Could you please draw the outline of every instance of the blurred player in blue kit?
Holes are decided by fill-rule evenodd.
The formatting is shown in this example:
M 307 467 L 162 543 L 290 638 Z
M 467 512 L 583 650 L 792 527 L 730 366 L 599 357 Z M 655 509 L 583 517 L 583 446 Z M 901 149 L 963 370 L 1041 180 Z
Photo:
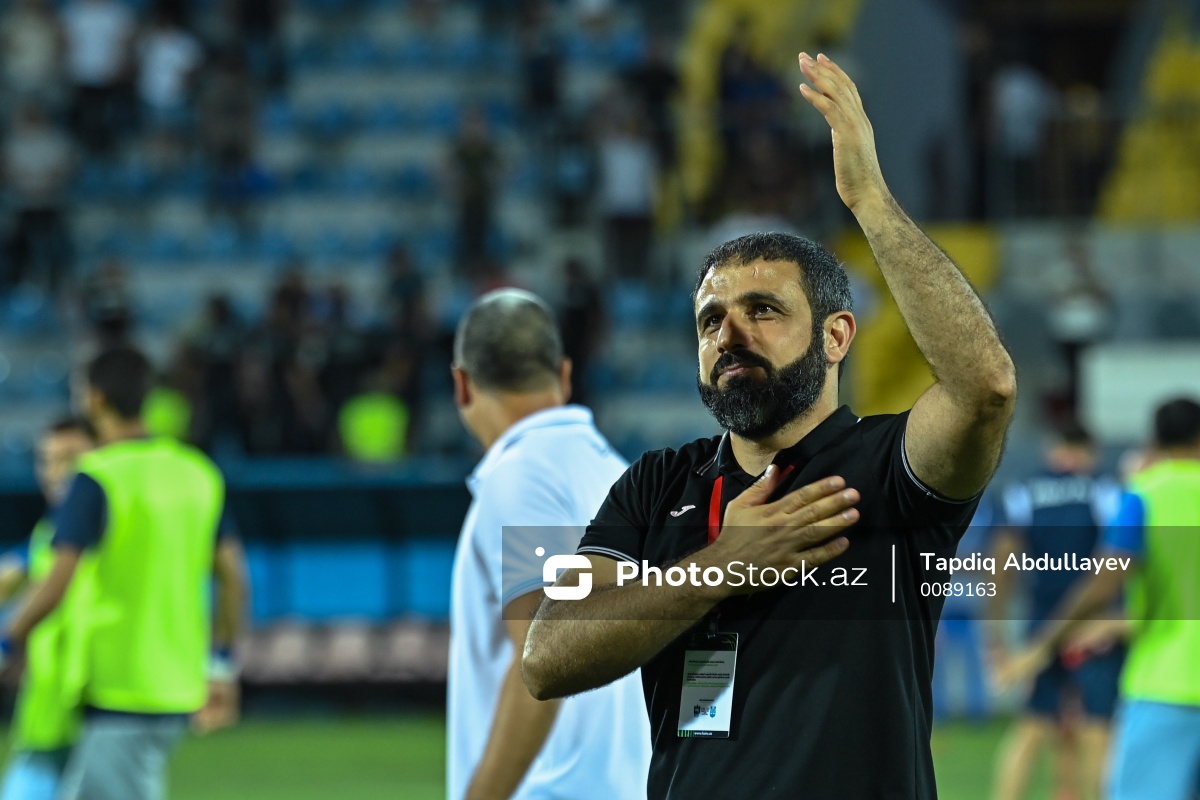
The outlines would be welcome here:
M 12 726 L 13 755 L 3 783 L 2 800 L 55 800 L 67 758 L 79 732 L 79 711 L 65 690 L 60 653 L 64 631 L 61 615 L 52 613 L 31 635 L 26 649 L 25 668 Z M 65 418 L 51 425 L 40 438 L 37 447 L 37 479 L 47 505 L 45 513 L 32 532 L 26 551 L 20 556 L 10 558 L 0 565 L 0 598 L 6 601 L 27 587 L 35 587 L 48 575 L 53 562 L 54 516 L 76 471 L 78 459 L 96 446 L 95 432 L 87 421 L 81 418 Z
M 1006 645 L 997 623 L 1008 617 L 1013 580 L 1020 576 L 1029 599 L 1030 636 L 1036 635 L 1080 578 L 1078 572 L 1034 571 L 1018 573 L 1002 568 L 1011 554 L 1090 557 L 1098 546 L 1103 526 L 1115 516 L 1121 489 L 1114 480 L 1098 476 L 1095 447 L 1087 431 L 1073 423 L 1060 430 L 1046 452 L 1044 469 L 1027 480 L 1010 485 L 1004 490 L 992 549 L 998 566 L 995 578 L 997 591 L 992 603 L 990 649 L 1003 662 Z M 1018 800 L 1024 796 L 1040 755 L 1054 742 L 1059 759 L 1056 798 L 1098 797 L 1108 745 L 1110 724 L 1115 707 L 1124 648 L 1110 640 L 1100 653 L 1077 648 L 1068 648 L 1038 674 L 1022 715 L 1015 723 L 998 755 L 993 797 L 997 800 Z M 1072 705 L 1077 700 L 1082 706 L 1082 718 L 1075 721 Z

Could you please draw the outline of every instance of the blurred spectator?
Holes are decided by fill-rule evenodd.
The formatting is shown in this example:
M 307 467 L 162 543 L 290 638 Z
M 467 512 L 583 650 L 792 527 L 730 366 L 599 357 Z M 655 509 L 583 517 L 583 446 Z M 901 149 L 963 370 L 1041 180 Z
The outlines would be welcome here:
M 362 392 L 349 399 L 341 408 L 338 415 L 338 430 L 343 453 L 356 461 L 369 464 L 384 464 L 396 462 L 406 454 L 410 424 L 410 410 L 402 398 L 411 370 L 411 362 L 397 352 L 395 356 L 386 359 L 377 372 L 370 376 Z
M 203 367 L 196 352 L 183 343 L 175 352 L 167 369 L 147 396 L 143 405 L 142 418 L 148 433 L 153 436 L 166 437 L 186 442 L 193 442 L 196 419 L 194 399 L 200 397 L 202 391 Z
M 159 11 L 138 42 L 138 91 L 145 127 L 153 149 L 160 151 L 156 154 L 168 161 L 179 158 L 183 135 L 191 124 L 189 103 L 191 86 L 203 62 L 204 54 L 198 40 L 183 28 L 178 19 L 165 11 Z
M 301 274 L 295 272 L 286 274 L 273 293 L 264 317 L 248 336 L 238 363 L 239 414 L 244 448 L 249 454 L 279 454 L 288 452 L 294 443 L 294 424 L 297 418 L 291 396 L 290 371 L 300 339 L 303 308 L 299 308 L 298 300 L 307 298 Z
M 104 350 L 128 343 L 133 325 L 132 301 L 125 269 L 118 261 L 110 260 L 101 265 L 86 281 L 81 296 L 85 316 L 96 339 L 97 350 Z
M 272 312 L 278 312 L 278 329 L 284 337 L 293 338 L 299 335 L 300 328 L 308 312 L 311 300 L 306 278 L 302 264 L 292 263 L 286 267 L 272 293 Z
M 598 205 L 605 224 L 606 266 L 609 276 L 646 279 L 652 240 L 657 167 L 654 149 L 641 118 L 634 110 L 616 101 L 608 107 L 601 105 L 598 123 L 602 126 L 598 148 Z
M 1080 365 L 1087 348 L 1110 335 L 1115 319 L 1115 307 L 1113 299 L 1095 273 L 1086 241 L 1082 235 L 1076 234 L 1068 237 L 1064 262 L 1048 272 L 1052 276 L 1047 286 L 1050 303 L 1049 314 L 1050 330 L 1061 351 L 1065 364 L 1066 383 L 1063 396 L 1052 400 L 1051 412 L 1054 417 L 1077 418 L 1080 387 Z
M 676 157 L 676 137 L 672 103 L 680 85 L 678 73 L 672 62 L 670 46 L 662 37 L 654 37 L 649 40 L 641 62 L 623 74 L 630 93 L 640 101 L 654 144 L 660 169 L 668 169 L 674 165 Z
M 745 132 L 759 129 L 778 130 L 781 124 L 780 115 L 787 106 L 787 94 L 778 78 L 757 61 L 751 48 L 749 21 L 743 20 L 737 26 L 721 58 L 719 84 L 721 130 L 727 167 L 735 170 L 742 150 L 742 137 Z
M 1111 147 L 1111 124 L 1107 116 L 1101 91 L 1097 87 L 1086 84 L 1074 84 L 1064 91 L 1062 98 L 1062 115 L 1052 129 L 1054 145 L 1050 162 L 1055 166 L 1052 196 L 1055 202 L 1054 213 L 1078 217 L 1091 216 L 1097 202 Z
M 1055 91 L 1041 74 L 1027 63 L 1012 62 L 999 68 L 992 80 L 991 146 L 992 154 L 991 188 L 993 216 L 1031 216 L 1044 212 L 1041 199 L 1043 170 L 1042 157 L 1047 127 L 1058 103 Z
M 284 422 L 283 452 L 289 454 L 314 454 L 328 452 L 333 444 L 332 434 L 333 412 L 321 380 L 322 370 L 328 360 L 323 329 L 315 318 L 309 318 L 290 358 L 284 366 L 285 401 L 281 408 Z
M 8 247 L 9 272 L 3 283 L 9 287 L 25 281 L 34 281 L 52 290 L 58 289 L 65 278 L 71 256 L 69 231 L 64 218 L 66 199 L 75 165 L 75 155 L 69 138 L 53 125 L 45 109 L 33 102 L 20 108 L 3 149 L 3 169 L 15 217 Z
M 489 132 L 487 119 L 482 110 L 473 106 L 464 113 L 459 135 L 450 152 L 450 175 L 458 205 L 458 256 L 460 267 L 474 273 L 488 254 L 488 240 L 493 224 L 493 209 L 500 168 L 500 156 Z
M 548 167 L 550 174 L 550 194 L 555 224 L 562 227 L 575 227 L 584 224 L 589 196 L 594 188 L 595 176 L 595 159 L 588 133 L 585 129 L 585 121 L 574 114 L 561 119 Z
M 19 0 L 4 16 L 0 24 L 0 56 L 3 60 L 4 81 L 11 97 L 17 99 L 29 99 L 56 106 L 62 99 L 62 62 L 64 43 L 62 28 L 48 0 Z
M 525 109 L 530 130 L 540 143 L 546 141 L 553 132 L 560 108 L 562 73 L 562 56 L 559 42 L 548 22 L 549 11 L 544 0 L 525 0 L 521 8 L 520 46 L 521 56 L 521 70 Z
M 126 90 L 131 63 L 130 52 L 135 30 L 135 20 L 129 8 L 117 0 L 71 0 L 61 12 L 67 47 L 67 76 L 74 89 L 73 122 L 78 136 L 86 148 L 93 153 L 110 153 L 115 144 L 115 137 L 123 122 L 122 115 L 128 112 L 123 94 Z
M 282 90 L 287 83 L 286 64 L 281 36 L 286 0 L 229 0 L 233 3 L 237 30 L 248 59 L 250 73 L 260 82 L 271 90 Z
M 248 178 L 257 145 L 259 96 L 247 71 L 245 57 L 236 48 L 228 48 L 219 55 L 213 69 L 202 81 L 197 100 L 199 139 L 210 170 L 209 200 L 212 211 L 222 211 L 239 219 L 244 216 L 246 201 L 250 198 Z
M 600 289 L 581 259 L 574 257 L 567 259 L 564 269 L 566 280 L 563 302 L 561 309 L 561 326 L 564 354 L 572 363 L 572 393 L 571 402 L 586 405 L 590 399 L 587 379 L 590 366 L 603 340 L 607 321 Z
M 238 401 L 236 389 L 237 365 L 246 332 L 227 295 L 218 294 L 210 296 L 196 328 L 186 335 L 185 346 L 196 354 L 200 371 L 199 418 L 194 426 L 196 443 L 209 450 L 221 448 L 234 438 L 238 429 Z
M 574 0 L 573 5 L 580 24 L 591 34 L 595 36 L 600 36 L 606 33 L 612 21 L 614 0 Z
M 425 292 L 425 280 L 415 267 L 408 249 L 398 244 L 389 250 L 386 260 L 386 293 L 390 319 L 397 325 L 393 333 L 405 341 L 415 343 L 421 342 L 429 336 L 429 323 Z
M 329 286 L 318 298 L 317 320 L 320 326 L 323 351 L 320 356 L 319 379 L 325 398 L 331 407 L 338 408 L 354 393 L 367 369 L 370 353 L 366 335 L 352 321 L 349 308 L 349 296 L 345 286 L 339 283 Z

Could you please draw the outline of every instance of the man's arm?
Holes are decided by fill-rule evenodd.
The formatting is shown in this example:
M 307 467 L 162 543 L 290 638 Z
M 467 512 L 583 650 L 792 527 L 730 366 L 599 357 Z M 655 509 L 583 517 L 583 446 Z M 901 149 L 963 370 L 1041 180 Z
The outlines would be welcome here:
M 1010 685 L 1027 679 L 1051 663 L 1055 656 L 1071 635 L 1108 606 L 1118 597 L 1125 578 L 1125 572 L 1117 570 L 1103 570 L 1084 579 L 1067 597 L 1046 624 L 1030 646 L 1022 653 L 998 671 L 997 682 L 1001 685 Z
M 581 601 L 544 601 L 531 625 L 524 652 L 522 675 L 531 695 L 540 700 L 570 695 L 605 685 L 642 666 L 726 597 L 751 587 L 711 586 L 642 586 L 640 581 L 617 586 L 617 561 L 589 555 L 594 589 Z M 687 559 L 701 570 L 713 566 L 724 569 L 733 561 L 779 569 L 815 567 L 838 556 L 850 546 L 846 537 L 832 538 L 859 519 L 853 505 L 860 497 L 839 478 L 826 479 L 792 492 L 775 502 L 765 503 L 780 481 L 780 470 L 773 464 L 760 479 L 727 506 L 724 525 L 717 541 Z M 570 569 L 559 578 L 558 585 L 577 586 L 576 572 Z
M 25 560 L 18 556 L 12 555 L 0 560 L 0 603 L 7 603 L 24 587 L 27 581 L 27 569 Z
M 466 800 L 483 800 L 509 798 L 520 785 L 533 761 L 541 750 L 553 726 L 560 704 L 558 700 L 543 701 L 535 700 L 523 685 L 521 675 L 521 660 L 530 626 L 538 605 L 544 595 L 540 590 L 516 598 L 505 607 L 504 616 L 508 634 L 513 645 L 513 657 L 502 684 L 487 744 L 467 791 Z
M 1016 553 L 1021 546 L 1023 538 L 1019 530 L 1012 527 L 1005 526 L 997 529 L 991 555 L 996 561 L 997 569 L 993 577 L 995 593 L 988 601 L 985 625 L 987 644 L 992 652 L 1003 652 L 1006 648 L 1003 632 L 1003 622 L 1008 616 L 1013 582 L 1013 577 L 1009 570 L 1004 569 L 1004 565 L 1012 554 Z
M 248 583 L 243 549 L 238 538 L 231 534 L 218 539 L 214 557 L 213 568 L 217 598 L 216 610 L 213 621 L 212 654 L 210 664 L 206 705 L 193 716 L 193 728 L 201 734 L 235 725 L 240 714 L 240 691 L 232 649 L 240 635 L 246 614 Z
M 31 596 L 14 615 L 7 628 L 6 637 L 15 644 L 22 645 L 34 627 L 59 606 L 64 597 L 77 568 L 82 551 L 72 547 L 58 546 L 55 550 L 55 556 L 51 572 L 38 586 Z
M 836 182 L 840 197 L 855 216 L 871 247 L 882 274 L 917 345 L 937 380 L 915 403 L 907 423 L 904 452 L 915 475 L 929 487 L 954 500 L 975 496 L 987 484 L 998 463 L 1016 397 L 1015 368 L 985 307 L 965 276 L 901 209 L 886 186 L 876 155 L 873 132 L 855 85 L 836 64 L 821 55 L 815 60 L 801 53 L 800 67 L 812 85 L 801 85 L 802 96 L 825 116 L 832 129 Z
M 213 647 L 229 649 L 235 644 L 241 632 L 246 613 L 247 589 L 247 573 L 243 549 L 238 539 L 227 536 L 219 541 L 214 555 L 214 572 L 217 594 L 217 603 L 213 626 Z

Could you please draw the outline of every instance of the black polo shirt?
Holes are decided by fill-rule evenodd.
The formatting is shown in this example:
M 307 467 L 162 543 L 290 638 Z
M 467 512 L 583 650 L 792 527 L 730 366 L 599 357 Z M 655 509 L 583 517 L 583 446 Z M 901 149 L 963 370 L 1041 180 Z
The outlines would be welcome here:
M 654 744 L 648 792 L 650 800 L 665 798 L 935 798 L 936 788 L 930 748 L 934 638 L 943 600 L 922 594 L 920 583 L 947 577 L 926 571 L 920 552 L 952 556 L 978 501 L 950 502 L 921 484 L 909 469 L 903 447 L 907 414 L 859 418 L 843 406 L 794 446 L 776 455 L 775 464 L 793 468 L 775 497 L 827 476 L 839 475 L 861 493 L 860 521 L 848 530 L 849 550 L 817 571 L 825 585 L 767 589 L 723 602 L 715 618 L 717 629 L 739 633 L 730 738 L 679 738 L 677 732 L 684 653 L 689 635 L 678 638 L 641 669 Z M 725 436 L 646 454 L 618 480 L 582 541 L 578 551 L 663 567 L 706 546 L 710 501 L 717 476 L 724 476 L 720 511 L 755 479 L 739 468 Z M 837 566 L 857 585 L 831 586 L 830 573 Z M 714 622 L 713 614 L 697 627 Z

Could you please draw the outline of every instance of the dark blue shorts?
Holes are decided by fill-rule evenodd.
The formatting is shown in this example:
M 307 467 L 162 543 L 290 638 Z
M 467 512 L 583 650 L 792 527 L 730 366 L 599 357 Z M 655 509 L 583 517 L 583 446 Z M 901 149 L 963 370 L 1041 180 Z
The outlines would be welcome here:
M 1058 718 L 1071 692 L 1078 694 L 1086 716 L 1107 720 L 1112 717 L 1116 706 L 1121 668 L 1123 664 L 1125 652 L 1124 647 L 1115 647 L 1110 651 L 1090 657 L 1075 669 L 1068 669 L 1060 658 L 1037 676 L 1027 706 L 1028 712 L 1040 716 Z

